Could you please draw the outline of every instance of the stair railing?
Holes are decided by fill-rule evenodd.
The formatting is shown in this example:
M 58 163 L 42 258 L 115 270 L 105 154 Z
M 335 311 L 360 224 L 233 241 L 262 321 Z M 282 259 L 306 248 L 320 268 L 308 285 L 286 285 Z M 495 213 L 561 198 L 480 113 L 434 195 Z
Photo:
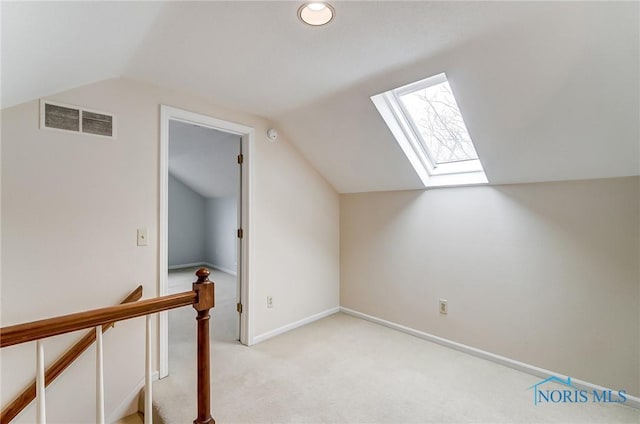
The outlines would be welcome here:
M 96 341 L 96 331 L 89 331 L 77 342 L 46 369 L 44 379 L 45 388 L 47 387 L 87 349 Z M 36 381 L 34 380 L 0 412 L 0 424 L 6 424 L 10 422 L 36 398 Z M 143 287 L 139 286 L 120 302 L 122 304 L 138 301 L 142 296 L 143 292 Z M 103 333 L 115 325 L 113 323 L 102 325 Z
M 210 271 L 203 267 L 196 272 L 197 281 L 193 283 L 191 291 L 98 309 L 0 328 L 0 348 L 7 347 L 36 340 L 36 423 L 46 424 L 44 348 L 42 339 L 79 330 L 94 328 L 97 343 L 96 356 L 96 424 L 104 424 L 104 388 L 102 372 L 102 337 L 103 327 L 112 325 L 116 322 L 146 315 L 145 391 L 145 424 L 151 424 L 152 415 L 151 406 L 152 393 L 151 378 L 152 369 L 151 316 L 159 312 L 192 305 L 197 313 L 197 414 L 194 424 L 214 424 L 210 409 L 210 348 L 209 331 L 210 309 L 214 307 L 214 283 L 209 280 Z

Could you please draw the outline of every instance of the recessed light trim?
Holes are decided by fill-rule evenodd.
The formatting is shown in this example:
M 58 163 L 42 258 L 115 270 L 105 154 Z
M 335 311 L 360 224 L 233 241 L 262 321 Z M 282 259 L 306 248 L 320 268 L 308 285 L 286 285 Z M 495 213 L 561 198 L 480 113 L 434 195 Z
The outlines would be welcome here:
M 298 10 L 298 16 L 303 23 L 313 26 L 320 26 L 325 25 L 332 21 L 335 15 L 335 10 L 330 4 L 323 2 L 310 2 L 302 5 Z

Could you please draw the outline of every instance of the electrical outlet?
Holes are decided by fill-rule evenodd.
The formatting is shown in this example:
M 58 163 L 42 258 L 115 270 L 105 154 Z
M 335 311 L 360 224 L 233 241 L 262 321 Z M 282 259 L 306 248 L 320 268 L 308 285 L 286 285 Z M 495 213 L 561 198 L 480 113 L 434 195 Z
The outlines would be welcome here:
M 273 308 L 273 297 L 271 296 L 267 296 L 267 308 Z
M 447 314 L 448 312 L 448 301 L 444 299 L 440 299 L 439 302 L 439 312 L 442 314 Z

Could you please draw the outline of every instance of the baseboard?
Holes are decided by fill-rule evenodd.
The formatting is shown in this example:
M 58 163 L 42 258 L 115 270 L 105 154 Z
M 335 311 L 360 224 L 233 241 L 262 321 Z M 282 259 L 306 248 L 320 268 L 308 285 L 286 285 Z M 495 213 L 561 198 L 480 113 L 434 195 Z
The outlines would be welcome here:
M 340 311 L 346 314 L 372 322 L 416 337 L 484 359 L 520 371 L 542 378 L 547 378 L 553 376 L 567 379 L 567 376 L 509 358 L 456 342 L 408 327 L 366 314 L 344 307 L 340 307 Z M 601 391 L 610 389 L 592 383 L 577 379 L 571 377 L 572 384 L 581 390 L 596 390 Z M 627 394 L 625 403 L 623 404 L 640 410 L 640 397 L 631 396 Z M 616 390 L 611 389 L 615 394 Z
M 145 383 L 144 377 L 126 396 L 116 409 L 110 414 L 108 422 L 112 423 L 117 421 L 138 411 L 138 399 L 140 392 L 144 387 Z M 158 380 L 159 376 L 158 371 L 155 371 L 152 376 L 152 380 L 154 381 Z
M 204 264 L 204 262 L 193 262 L 195 263 L 191 263 L 175 265 L 168 266 L 168 270 L 172 270 L 186 268 L 192 267 L 199 266 Z
M 334 314 L 340 312 L 340 307 L 334 307 L 308 317 L 275 329 L 254 337 L 253 338 L 250 344 L 251 345 L 257 344 L 274 337 L 297 328 L 321 319 Z
M 237 277 L 237 271 L 210 263 L 202 261 L 198 262 L 183 264 L 168 266 L 168 270 L 174 270 L 178 269 L 194 267 L 199 266 L 203 266 L 215 269 Z
M 203 264 L 209 267 L 226 273 L 235 276 L 237 276 L 237 272 L 238 271 L 223 267 L 210 263 L 205 263 Z

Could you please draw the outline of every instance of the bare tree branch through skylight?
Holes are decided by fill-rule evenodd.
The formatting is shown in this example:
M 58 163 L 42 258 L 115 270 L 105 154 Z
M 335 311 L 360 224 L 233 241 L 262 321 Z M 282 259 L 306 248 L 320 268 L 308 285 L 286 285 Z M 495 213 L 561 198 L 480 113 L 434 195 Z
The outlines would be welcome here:
M 427 152 L 435 164 L 439 164 L 479 159 L 478 157 L 448 82 L 445 82 L 416 90 L 399 96 L 402 103 L 406 109 L 414 126 L 418 131 Z

